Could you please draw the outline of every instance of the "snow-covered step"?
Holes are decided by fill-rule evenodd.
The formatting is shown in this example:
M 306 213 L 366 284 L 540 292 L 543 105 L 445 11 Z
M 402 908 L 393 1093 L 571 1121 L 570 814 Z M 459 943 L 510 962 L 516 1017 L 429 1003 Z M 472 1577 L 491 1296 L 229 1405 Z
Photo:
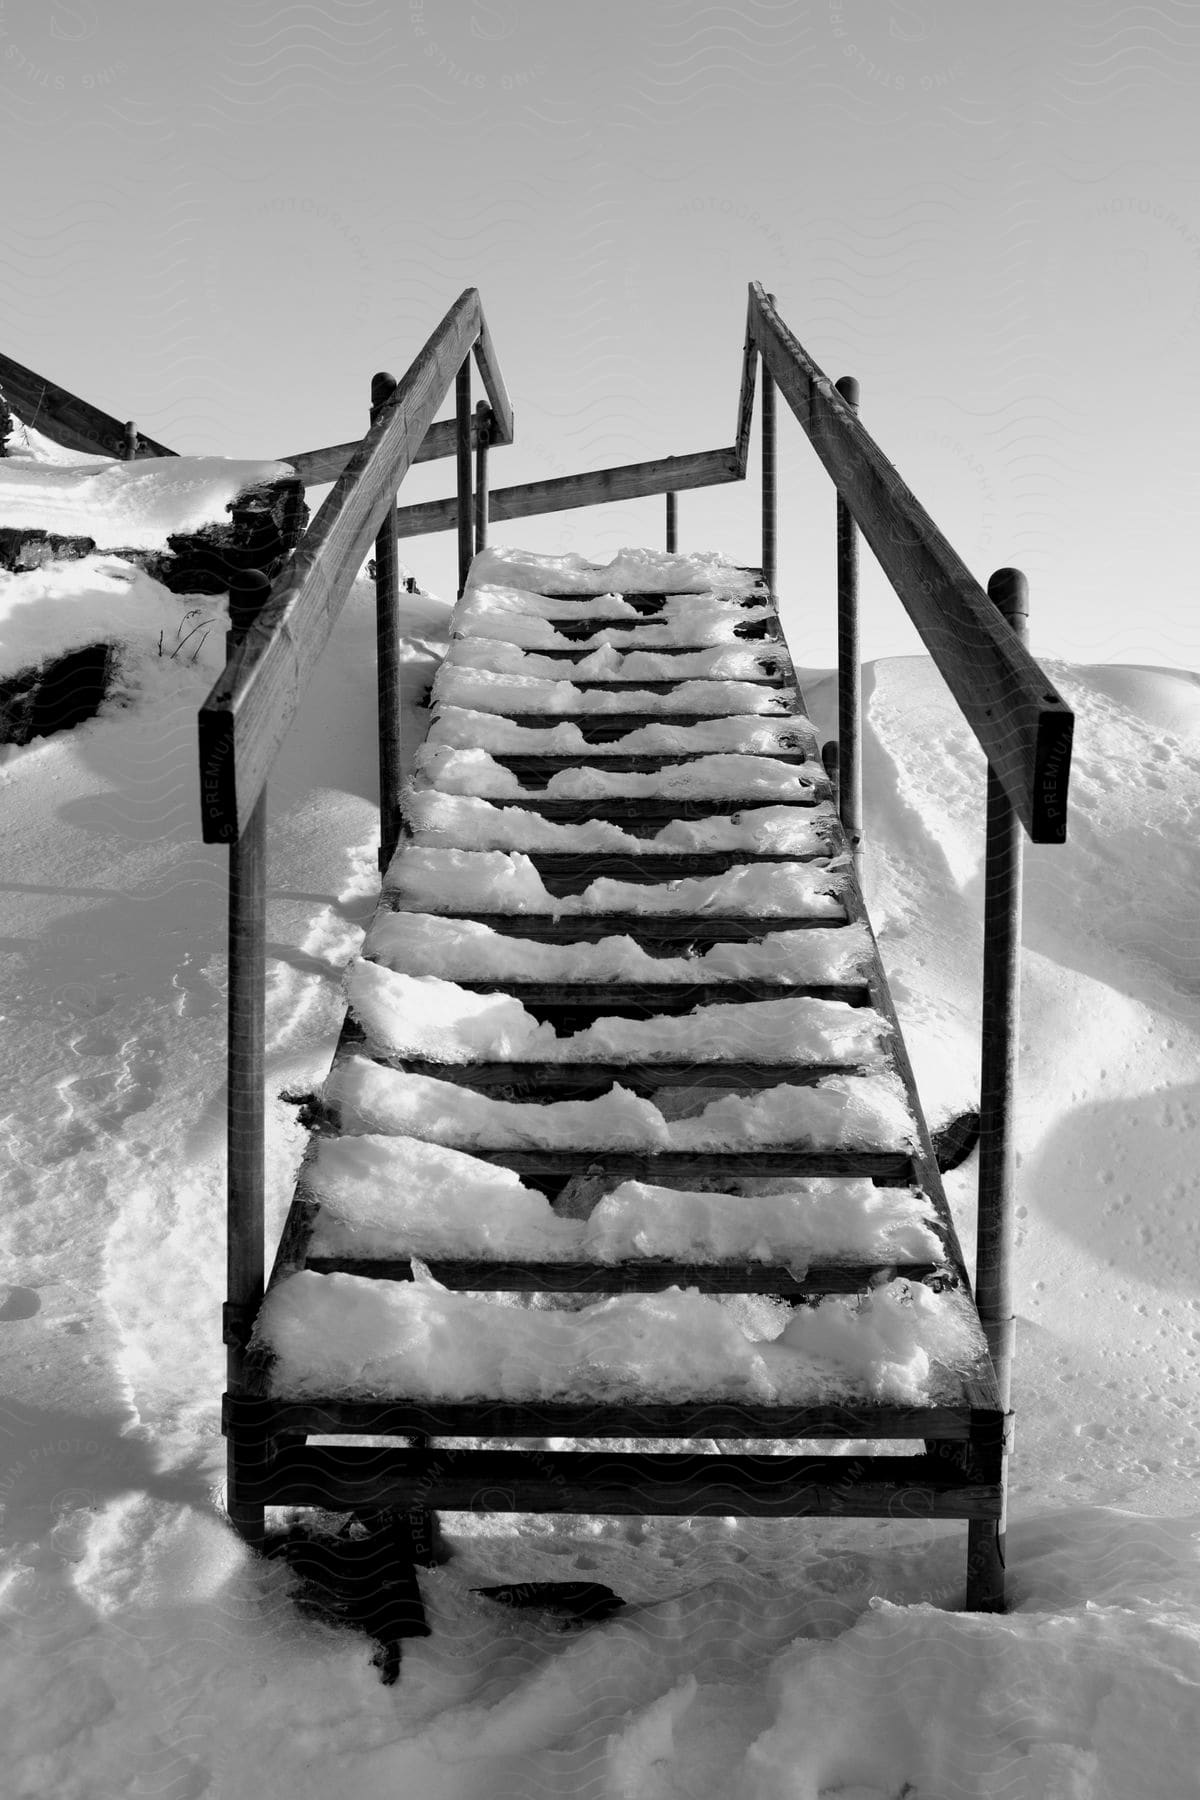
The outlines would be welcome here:
M 457 1289 L 563 1292 L 648 1291 L 677 1284 L 715 1292 L 752 1292 L 796 1296 L 860 1291 L 896 1276 L 954 1282 L 945 1265 L 945 1223 L 929 1195 L 914 1187 L 879 1187 L 863 1179 L 796 1181 L 710 1181 L 703 1191 L 634 1181 L 584 1182 L 555 1201 L 508 1170 L 461 1151 L 407 1137 L 365 1136 L 317 1140 L 306 1157 L 289 1226 L 285 1267 L 409 1280 L 415 1261 L 426 1263 L 442 1285 Z
M 384 892 L 391 905 L 424 912 L 472 916 L 503 917 L 550 915 L 560 927 L 566 920 L 606 917 L 609 931 L 622 936 L 631 929 L 617 920 L 633 919 L 635 931 L 656 918 L 697 926 L 700 937 L 707 926 L 726 921 L 789 924 L 845 920 L 844 871 L 830 866 L 795 861 L 757 862 L 733 858 L 719 874 L 661 878 L 648 859 L 625 859 L 619 873 L 595 874 L 595 857 L 576 858 L 577 866 L 559 881 L 547 875 L 529 854 L 402 845 L 384 877 Z
M 829 1296 L 815 1305 L 787 1311 L 768 1302 L 734 1311 L 717 1297 L 672 1288 L 654 1295 L 620 1295 L 566 1310 L 549 1298 L 523 1307 L 447 1289 L 419 1269 L 413 1282 L 391 1282 L 301 1269 L 272 1285 L 259 1316 L 255 1341 L 269 1360 L 269 1391 L 280 1397 L 400 1398 L 453 1403 L 484 1395 L 516 1406 L 558 1401 L 577 1404 L 744 1402 L 763 1407 L 865 1402 L 905 1407 L 962 1402 L 966 1383 L 986 1361 L 982 1334 L 970 1303 L 959 1293 L 900 1280 L 884 1284 L 862 1297 Z
M 582 651 L 564 650 L 554 657 L 494 638 L 454 637 L 450 642 L 441 670 L 469 670 L 572 683 L 583 689 L 628 689 L 632 686 L 661 688 L 684 682 L 726 679 L 779 686 L 792 686 L 793 678 L 789 659 L 782 647 L 761 648 L 737 643 L 698 649 L 677 649 L 672 655 L 650 649 L 622 650 L 610 645 Z
M 762 983 L 783 987 L 845 987 L 864 990 L 873 949 L 865 923 L 854 923 L 823 931 L 769 930 L 762 926 L 756 935 L 737 942 L 714 942 L 687 956 L 615 933 L 595 941 L 555 944 L 529 936 L 506 935 L 492 923 L 432 913 L 383 911 L 377 915 L 364 941 L 362 955 L 406 975 L 434 975 L 462 983 L 488 984 L 526 992 L 531 985 L 569 989 L 574 1000 L 587 988 L 611 994 L 617 986 L 636 992 L 671 990 L 688 993 L 705 986 L 718 993 L 727 984 Z
M 695 756 L 687 760 L 663 761 L 646 770 L 578 765 L 544 771 L 538 784 L 517 775 L 510 766 L 483 748 L 425 744 L 415 758 L 413 785 L 447 794 L 460 794 L 536 807 L 630 803 L 671 811 L 679 806 L 706 805 L 715 810 L 752 803 L 810 805 L 829 798 L 829 784 L 822 765 L 814 760 L 786 761 L 776 757 L 730 752 Z
M 557 820 L 534 810 L 459 793 L 443 794 L 434 789 L 409 787 L 402 798 L 403 817 L 413 845 L 477 851 L 522 851 L 572 857 L 585 854 L 598 873 L 608 871 L 611 856 L 665 855 L 671 858 L 728 855 L 724 864 L 710 864 L 703 872 L 717 872 L 746 856 L 807 860 L 830 857 L 835 851 L 836 814 L 828 801 L 796 806 L 747 804 L 728 814 L 703 812 L 692 818 L 655 819 L 618 822 L 601 818 Z M 678 861 L 664 865 L 667 880 L 686 870 Z
M 586 687 L 567 680 L 443 664 L 433 684 L 432 703 L 553 723 L 569 715 L 603 715 L 610 728 L 619 728 L 623 735 L 658 717 L 672 717 L 681 723 L 695 723 L 705 719 L 748 715 L 787 716 L 794 710 L 797 697 L 794 687 L 730 679 L 666 680 L 650 683 L 601 683 Z
M 870 1007 L 808 997 L 713 1004 L 689 1014 L 634 1019 L 602 1016 L 580 1031 L 562 1034 L 529 1014 L 519 999 L 502 993 L 479 994 L 435 975 L 407 975 L 362 959 L 351 970 L 346 986 L 351 1018 L 361 1027 L 373 1055 L 464 1065 L 496 1063 L 630 1065 L 732 1063 L 768 1066 L 803 1065 L 822 1072 L 839 1067 L 880 1067 L 886 1062 L 891 1023 Z
M 514 757 L 529 759 L 534 776 L 544 759 L 587 759 L 607 768 L 654 766 L 643 759 L 676 759 L 725 752 L 819 761 L 814 726 L 798 712 L 779 717 L 728 715 L 682 723 L 677 720 L 625 723 L 599 717 L 554 720 L 544 724 L 466 706 L 440 705 L 431 720 L 426 741 L 429 746 L 487 749 L 498 761 Z

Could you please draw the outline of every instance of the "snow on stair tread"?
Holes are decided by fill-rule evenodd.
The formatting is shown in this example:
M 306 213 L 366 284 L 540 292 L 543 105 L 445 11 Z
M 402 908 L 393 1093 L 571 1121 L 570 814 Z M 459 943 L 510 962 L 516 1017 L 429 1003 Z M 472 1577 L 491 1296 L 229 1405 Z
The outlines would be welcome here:
M 498 639 L 471 637 L 451 638 L 441 668 L 541 678 L 585 686 L 599 683 L 676 682 L 723 679 L 784 684 L 781 670 L 790 673 L 790 664 L 782 646 L 759 647 L 740 644 L 726 644 L 669 655 L 638 649 L 624 651 L 610 645 L 599 647 L 577 658 L 554 658 Z
M 279 1396 L 405 1397 L 444 1402 L 485 1398 L 512 1401 L 681 1402 L 713 1399 L 803 1405 L 833 1398 L 913 1405 L 953 1402 L 983 1361 L 982 1334 L 970 1304 L 955 1290 L 940 1292 L 898 1279 L 859 1297 L 832 1296 L 792 1312 L 767 1301 L 730 1306 L 694 1291 L 670 1289 L 651 1295 L 623 1295 L 568 1309 L 534 1296 L 530 1305 L 445 1289 L 418 1265 L 414 1281 L 396 1282 L 303 1270 L 278 1281 L 269 1291 L 256 1325 L 256 1342 L 271 1356 L 270 1391 Z
M 514 799 L 533 805 L 549 800 L 641 799 L 663 801 L 721 799 L 810 805 L 829 794 L 823 766 L 815 760 L 788 762 L 766 755 L 714 753 L 641 771 L 578 767 L 551 772 L 542 787 L 530 787 L 485 748 L 426 743 L 414 758 L 414 787 L 495 800 Z
M 733 815 L 707 815 L 690 819 L 674 819 L 645 836 L 604 819 L 557 821 L 516 805 L 498 805 L 487 799 L 410 786 L 402 797 L 402 811 L 414 845 L 480 851 L 496 850 L 586 852 L 616 851 L 628 856 L 663 852 L 683 856 L 708 850 L 730 850 L 773 857 L 805 859 L 830 856 L 837 815 L 829 801 L 803 806 L 750 804 Z
M 663 693 L 633 684 L 615 689 L 578 687 L 567 680 L 459 667 L 443 663 L 432 687 L 433 705 L 449 705 L 499 714 L 549 716 L 577 714 L 613 714 L 644 720 L 649 716 L 678 714 L 698 718 L 763 714 L 790 717 L 797 697 L 794 688 L 730 679 L 676 681 Z
M 617 593 L 584 597 L 547 596 L 527 588 L 476 580 L 473 575 L 450 617 L 450 636 L 474 635 L 492 625 L 503 631 L 525 624 L 535 626 L 562 624 L 636 633 L 648 627 L 672 635 L 680 628 L 729 628 L 766 621 L 777 616 L 765 592 L 755 596 L 734 595 L 718 591 L 649 597 L 643 591 L 636 604 Z
M 599 746 L 588 741 L 579 722 L 566 720 L 547 726 L 522 724 L 499 713 L 444 703 L 434 713 L 425 742 L 430 747 L 482 748 L 496 755 L 506 753 L 527 756 L 693 756 L 725 751 L 769 755 L 803 752 L 805 760 L 816 760 L 816 735 L 814 726 L 800 713 L 771 718 L 758 715 L 725 715 L 685 726 L 665 720 L 637 726 Z
M 592 597 L 625 593 L 676 595 L 713 592 L 742 597 L 766 593 L 759 572 L 736 567 L 714 552 L 666 553 L 640 548 L 624 548 L 606 565 L 591 564 L 579 554 L 547 555 L 492 545 L 475 556 L 469 574 L 469 586 L 496 584 L 525 589 L 540 595 Z
M 595 943 L 555 944 L 501 934 L 482 921 L 421 912 L 380 912 L 368 931 L 361 954 L 401 973 L 437 975 L 449 980 L 504 980 L 545 983 L 610 985 L 614 982 L 689 985 L 765 979 L 778 983 L 833 985 L 863 982 L 872 953 L 869 934 L 861 922 L 828 931 L 765 931 L 758 940 L 712 944 L 699 954 L 652 956 L 631 937 L 612 936 Z
M 350 1008 L 372 1048 L 390 1056 L 463 1064 L 473 1062 L 741 1062 L 882 1066 L 892 1028 L 874 1009 L 807 997 L 713 1005 L 686 1014 L 637 1020 L 602 1017 L 580 1031 L 560 1037 L 550 1024 L 539 1024 L 517 998 L 501 993 L 483 995 L 436 976 L 399 973 L 362 959 L 352 967 L 346 988 Z
M 572 916 L 618 914 L 729 917 L 766 920 L 775 917 L 844 920 L 840 878 L 834 869 L 801 862 L 739 863 L 721 874 L 681 878 L 653 886 L 601 876 L 573 893 L 552 895 L 530 857 L 520 852 L 463 850 L 401 845 L 384 877 L 384 890 L 400 906 L 425 912 Z
M 476 642 L 491 640 L 546 654 L 585 654 L 607 646 L 620 651 L 654 651 L 661 654 L 682 653 L 735 643 L 781 644 L 775 616 L 771 608 L 717 604 L 686 613 L 664 610 L 642 617 L 632 608 L 627 619 L 596 614 L 586 618 L 563 616 L 572 603 L 544 602 L 546 612 L 533 615 L 517 610 L 461 613 L 462 602 L 450 619 L 450 640 L 467 637 Z
M 729 1182 L 747 1192 L 679 1188 L 638 1181 L 609 1181 L 586 1216 L 565 1216 L 513 1171 L 450 1147 L 414 1138 L 370 1135 L 317 1139 L 301 1173 L 300 1194 L 316 1209 L 305 1248 L 310 1257 L 528 1260 L 545 1264 L 586 1259 L 610 1266 L 635 1260 L 664 1259 L 701 1264 L 778 1261 L 801 1275 L 812 1264 L 924 1264 L 942 1261 L 933 1203 L 916 1187 L 879 1187 L 864 1178 Z
M 343 1135 L 374 1133 L 408 1135 L 465 1149 L 564 1148 L 579 1151 L 627 1150 L 641 1153 L 802 1148 L 824 1151 L 871 1151 L 911 1153 L 916 1146 L 916 1124 L 902 1083 L 891 1069 L 824 1076 L 811 1085 L 782 1084 L 749 1092 L 722 1092 L 716 1079 L 671 1096 L 683 1116 L 666 1117 L 664 1096 L 655 1103 L 618 1085 L 595 1099 L 519 1101 L 497 1099 L 457 1083 L 388 1067 L 359 1052 L 339 1055 L 321 1093 L 324 1107 Z

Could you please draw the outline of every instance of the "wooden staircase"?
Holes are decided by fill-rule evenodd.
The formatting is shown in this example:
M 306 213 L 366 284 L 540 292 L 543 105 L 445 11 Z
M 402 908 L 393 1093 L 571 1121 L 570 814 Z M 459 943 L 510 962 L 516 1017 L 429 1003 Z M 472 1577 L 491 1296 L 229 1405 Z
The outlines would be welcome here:
M 430 729 L 404 800 L 405 829 L 349 991 L 349 1010 L 238 1390 L 225 1396 L 232 1513 L 244 1519 L 268 1504 L 403 1516 L 416 1555 L 437 1509 L 1001 1520 L 1005 1415 L 854 867 L 771 594 L 756 571 L 707 568 L 647 554 L 627 591 L 605 598 L 605 575 L 575 572 L 566 590 L 552 560 L 483 551 L 453 618 L 451 650 L 435 684 Z M 967 1605 L 989 1604 L 987 1558 L 968 1567 Z M 697 1334 L 698 1369 L 668 1349 L 678 1331 Z M 765 1319 L 762 1339 L 747 1339 L 745 1318 Z

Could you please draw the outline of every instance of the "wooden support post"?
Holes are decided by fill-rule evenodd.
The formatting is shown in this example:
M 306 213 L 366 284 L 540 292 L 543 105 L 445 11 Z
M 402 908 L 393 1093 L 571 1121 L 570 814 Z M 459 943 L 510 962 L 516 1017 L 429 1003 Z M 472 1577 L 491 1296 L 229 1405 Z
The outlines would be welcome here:
M 457 518 L 458 540 L 458 596 L 463 594 L 473 553 L 471 438 L 471 382 L 469 356 L 464 358 L 457 372 L 455 386 L 457 441 Z
M 777 570 L 776 563 L 777 522 L 776 469 L 776 385 L 764 362 L 762 369 L 761 439 L 762 443 L 762 567 L 763 579 L 771 593 L 775 594 Z
M 677 493 L 668 491 L 665 498 L 666 502 L 666 550 L 669 555 L 677 552 Z
M 491 410 L 486 400 L 480 400 L 475 407 L 475 513 L 474 547 L 476 555 L 487 547 L 489 516 L 488 458 L 492 419 Z
M 139 436 L 135 422 L 131 420 L 124 423 L 124 435 L 123 460 L 135 460 L 137 456 Z
M 838 627 L 838 785 L 840 818 L 858 869 L 861 861 L 862 816 L 861 743 L 861 660 L 858 583 L 859 567 L 857 526 L 841 495 L 836 501 Z M 859 383 L 855 377 L 845 376 L 838 380 L 835 387 L 856 414 L 859 402 Z
M 821 746 L 821 758 L 823 767 L 831 789 L 833 806 L 838 810 L 840 803 L 839 758 L 839 747 L 836 740 L 829 740 Z
M 227 1294 L 222 1331 L 227 1350 L 227 1387 L 234 1395 L 244 1389 L 246 1348 L 264 1290 L 265 1109 L 266 791 L 264 787 L 239 838 L 230 845 L 228 916 L 227 1184 Z M 229 596 L 231 628 L 227 636 L 227 655 L 232 653 L 270 595 L 270 583 L 261 570 L 238 571 Z M 231 1438 L 227 1451 L 228 1511 L 232 1523 L 247 1542 L 261 1548 L 264 1532 L 264 1507 L 260 1504 L 241 1504 L 235 1496 L 238 1447 Z
M 398 559 L 393 497 L 389 505 L 375 543 L 378 745 L 380 824 L 379 867 L 385 872 L 395 853 L 400 834 L 401 744 L 400 688 L 400 633 Z M 372 378 L 370 420 L 373 426 L 396 389 L 396 379 L 384 370 Z
M 1023 841 L 1021 822 L 989 764 L 986 827 L 979 1189 L 975 1298 L 994 1367 L 1008 1437 L 1011 1420 L 1011 1377 L 1015 1326 L 1012 1285 L 1015 1179 L 1014 1105 L 1018 1050 Z M 1006 1507 L 998 1521 L 974 1521 L 969 1526 L 967 1606 L 973 1610 L 1004 1611 L 1007 1466 L 1001 1474 Z M 1019 638 L 1027 640 L 1028 583 L 1019 569 L 996 570 L 988 584 L 988 594 Z

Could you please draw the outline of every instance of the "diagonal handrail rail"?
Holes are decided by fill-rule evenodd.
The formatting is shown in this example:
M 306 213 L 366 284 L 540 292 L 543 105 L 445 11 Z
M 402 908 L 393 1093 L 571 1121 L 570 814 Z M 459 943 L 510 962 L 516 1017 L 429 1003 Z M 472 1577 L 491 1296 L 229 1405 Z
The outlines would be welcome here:
M 475 357 L 488 398 L 491 416 L 488 439 L 489 448 L 512 445 L 514 430 L 512 407 L 487 326 L 481 311 L 479 335 L 474 346 Z M 337 480 L 359 447 L 361 439 L 291 454 L 278 458 L 292 466 L 306 486 L 314 486 Z M 414 462 L 435 460 L 455 455 L 457 448 L 457 427 L 455 419 L 447 419 L 431 424 L 413 457 Z
M 751 283 L 751 329 L 766 368 L 790 406 L 907 611 L 1033 842 L 1065 842 L 1073 714 L 832 382 L 800 345 L 759 283 Z
M 359 569 L 451 383 L 485 327 L 477 289 L 466 289 L 438 325 L 355 450 L 257 617 L 243 635 L 201 709 L 199 717 L 203 832 L 205 842 L 235 842 L 253 811 L 301 697 Z
M 26 424 L 40 431 L 65 448 L 102 457 L 126 458 L 133 454 L 129 447 L 131 426 L 4 354 L 0 354 L 0 391 L 18 407 Z M 134 447 L 139 457 L 174 457 L 179 453 L 137 432 Z

